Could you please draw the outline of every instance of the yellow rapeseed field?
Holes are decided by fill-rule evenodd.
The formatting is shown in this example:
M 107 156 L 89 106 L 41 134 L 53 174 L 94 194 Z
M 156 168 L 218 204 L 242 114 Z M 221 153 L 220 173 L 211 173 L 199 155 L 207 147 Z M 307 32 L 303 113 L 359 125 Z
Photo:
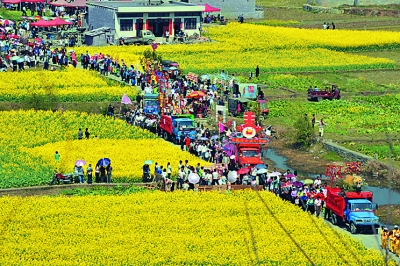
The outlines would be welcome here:
M 394 68 L 394 62 L 388 59 L 347 54 L 340 51 L 357 51 L 395 48 L 400 46 L 400 33 L 381 31 L 322 30 L 316 29 L 303 29 L 246 24 L 230 23 L 225 27 L 205 27 L 204 36 L 209 37 L 214 42 L 191 44 L 160 45 L 157 50 L 163 58 L 178 61 L 185 72 L 209 73 L 218 72 L 223 69 L 227 72 L 240 73 L 254 71 L 256 64 L 264 72 L 313 71 L 323 71 L 378 68 Z M 149 46 L 107 46 L 105 47 L 81 47 L 76 51 L 84 53 L 88 50 L 91 54 L 100 53 L 107 54 L 119 60 L 123 59 L 129 64 L 137 65 L 139 58 Z
M 173 173 L 175 173 L 179 160 L 189 160 L 193 166 L 199 162 L 205 165 L 200 159 L 180 150 L 180 148 L 160 139 L 149 131 L 128 125 L 125 121 L 99 115 L 90 115 L 83 113 L 69 111 L 65 112 L 37 111 L 22 111 L 0 112 L 0 122 L 3 129 L 0 133 L 0 188 L 28 186 L 45 184 L 49 182 L 55 169 L 68 173 L 73 171 L 74 162 L 79 159 L 84 159 L 94 166 L 100 158 L 109 157 L 112 161 L 115 181 L 136 181 L 141 180 L 142 174 L 141 168 L 144 161 L 150 159 L 166 167 L 168 161 L 173 167 Z M 79 128 L 88 128 L 91 134 L 89 140 L 77 140 L 77 133 Z M 56 164 L 54 158 L 55 150 L 61 154 L 61 163 Z
M 0 258 L 0 265 L 143 265 L 297 265 L 344 265 L 348 266 L 369 265 L 384 265 L 384 260 L 379 251 L 365 248 L 360 242 L 347 235 L 332 228 L 321 219 L 309 215 L 293 205 L 283 203 L 281 199 L 268 192 L 260 192 L 260 196 L 266 202 L 267 208 L 254 191 L 243 191 L 227 194 L 221 194 L 217 192 L 200 193 L 186 192 L 165 193 L 161 192 L 147 193 L 138 193 L 126 196 L 50 197 L 0 197 L 0 247 L 2 254 Z M 391 260 L 388 265 L 396 265 Z
M 71 66 L 61 71 L 38 71 L 6 72 L 0 73 L 0 101 L 6 101 L 19 102 L 29 100 L 30 97 L 37 96 L 51 97 L 51 101 L 66 102 L 119 101 L 124 93 L 133 98 L 137 93 L 136 87 L 130 86 L 125 86 L 117 84 L 111 85 L 107 79 L 103 78 L 97 73 L 86 71 L 82 69 L 76 69 Z
M 161 139 L 143 139 L 139 140 L 127 139 L 121 139 L 117 140 L 111 139 L 92 139 L 81 141 L 77 140 L 56 142 L 33 148 L 30 148 L 22 150 L 29 154 L 42 157 L 54 168 L 66 173 L 73 171 L 74 162 L 79 159 L 84 159 L 87 163 L 86 168 L 90 162 L 93 168 L 100 158 L 110 158 L 113 166 L 113 176 L 116 180 L 133 181 L 140 181 L 142 176 L 142 168 L 144 160 L 152 160 L 162 166 L 166 167 L 169 161 L 172 167 L 172 174 L 176 175 L 178 171 L 178 165 L 180 160 L 184 161 L 188 160 L 191 166 L 199 163 L 203 166 L 210 165 L 202 160 L 198 157 L 186 152 L 181 151 L 179 146 L 174 145 Z M 56 163 L 54 159 L 54 151 L 58 151 L 61 155 L 60 163 Z

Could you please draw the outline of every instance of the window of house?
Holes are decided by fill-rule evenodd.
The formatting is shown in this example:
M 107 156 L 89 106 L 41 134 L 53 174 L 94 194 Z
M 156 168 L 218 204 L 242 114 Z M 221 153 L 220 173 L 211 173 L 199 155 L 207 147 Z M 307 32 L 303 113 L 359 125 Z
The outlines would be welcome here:
M 187 29 L 196 29 L 197 19 L 195 18 L 185 18 L 184 21 L 184 28 Z
M 121 19 L 120 22 L 120 31 L 132 31 L 133 29 L 133 19 Z

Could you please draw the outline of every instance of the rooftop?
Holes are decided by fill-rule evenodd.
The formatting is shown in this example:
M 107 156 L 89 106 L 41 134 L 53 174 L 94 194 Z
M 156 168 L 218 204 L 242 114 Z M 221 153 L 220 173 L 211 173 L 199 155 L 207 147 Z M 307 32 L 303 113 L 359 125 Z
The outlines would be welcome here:
M 152 1 L 149 5 L 149 1 L 101 1 L 97 2 L 91 2 L 87 4 L 89 5 L 98 6 L 110 8 L 115 9 L 127 7 L 158 7 L 163 6 L 174 7 L 191 6 L 195 6 L 197 5 L 181 2 L 177 2 L 171 1 L 167 2 L 157 1 Z

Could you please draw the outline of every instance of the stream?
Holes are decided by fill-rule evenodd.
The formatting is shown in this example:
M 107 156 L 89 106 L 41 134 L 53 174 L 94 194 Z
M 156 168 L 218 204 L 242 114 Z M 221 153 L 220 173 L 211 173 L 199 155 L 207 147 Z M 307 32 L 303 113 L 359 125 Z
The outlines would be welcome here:
M 386 188 L 367 186 L 365 189 L 372 192 L 374 197 L 374 203 L 379 205 L 394 204 L 400 204 L 400 192 L 397 190 Z M 276 153 L 276 152 L 273 148 L 269 148 L 265 153 L 264 151 L 263 157 L 268 159 L 274 163 L 274 167 L 285 170 L 285 169 L 289 169 L 293 173 L 295 169 L 293 169 L 286 164 L 287 158 Z M 316 178 L 320 173 L 310 173 L 302 172 L 298 171 L 298 175 L 303 176 L 310 178 Z M 324 174 L 323 179 L 327 178 Z M 389 196 L 389 192 L 391 192 L 390 199 Z

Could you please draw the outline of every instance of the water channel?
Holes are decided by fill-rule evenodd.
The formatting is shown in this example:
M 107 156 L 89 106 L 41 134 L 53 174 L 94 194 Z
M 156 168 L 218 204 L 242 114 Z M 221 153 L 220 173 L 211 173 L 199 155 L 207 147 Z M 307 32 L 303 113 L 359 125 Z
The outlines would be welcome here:
M 366 186 L 365 189 L 372 192 L 374 197 L 374 203 L 379 205 L 392 204 L 400 204 L 400 192 L 397 190 L 386 188 Z M 275 167 L 281 169 L 289 169 L 293 173 L 294 169 L 293 169 L 286 164 L 287 158 L 276 153 L 276 152 L 273 148 L 269 148 L 265 153 L 264 151 L 263 157 L 268 159 L 273 162 Z M 307 173 L 298 171 L 299 176 L 304 176 L 310 178 L 316 178 L 320 173 Z M 391 192 L 391 194 L 389 199 L 389 191 Z M 324 174 L 323 179 L 327 178 Z

